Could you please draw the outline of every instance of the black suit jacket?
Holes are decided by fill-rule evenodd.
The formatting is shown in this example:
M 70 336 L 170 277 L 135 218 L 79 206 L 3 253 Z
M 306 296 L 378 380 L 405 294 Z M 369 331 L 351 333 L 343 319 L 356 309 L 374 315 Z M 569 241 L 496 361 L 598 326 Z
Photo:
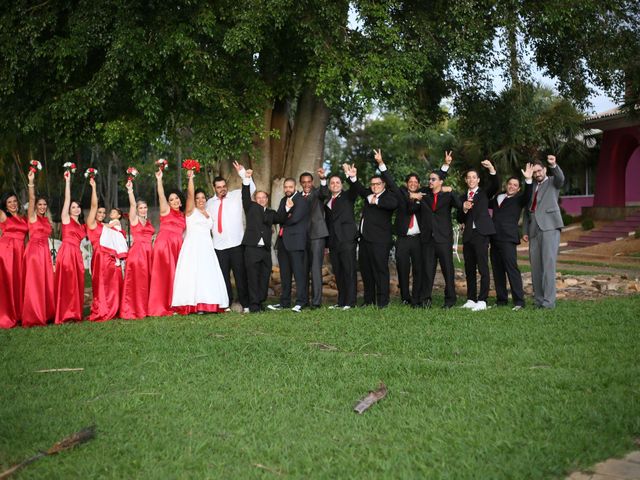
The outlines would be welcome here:
M 473 207 L 465 214 L 461 208 L 458 213 L 458 222 L 464 224 L 463 242 L 468 240 L 471 236 L 474 224 L 478 233 L 486 236 L 495 234 L 495 228 L 492 220 L 489 214 L 489 199 L 493 197 L 498 190 L 500 182 L 499 177 L 496 173 L 495 175 L 489 175 L 489 181 L 486 190 L 480 185 L 473 197 Z M 469 198 L 466 191 L 460 195 L 460 200 L 463 202 Z
M 260 239 L 263 239 L 265 247 L 270 248 L 271 244 L 272 226 L 275 221 L 276 216 L 276 212 L 270 208 L 265 209 L 257 203 L 251 200 L 250 185 L 242 185 L 242 199 L 246 220 L 246 227 L 242 242 L 242 245 L 251 246 L 258 246 Z
M 386 184 L 386 188 L 396 196 L 398 204 L 395 220 L 394 229 L 397 236 L 406 236 L 408 231 L 411 217 L 416 213 L 416 220 L 420 211 L 420 203 L 414 200 L 410 199 L 408 189 L 403 186 L 398 187 L 387 169 L 381 173 L 381 175 Z
M 310 217 L 309 202 L 302 196 L 300 192 L 296 192 L 292 197 L 294 205 L 289 212 L 286 212 L 285 204 L 287 199 L 286 196 L 282 198 L 276 215 L 276 221 L 283 229 L 283 236 L 278 238 L 276 245 L 277 249 L 283 244 L 288 251 L 296 251 L 305 250 L 308 237 L 308 229 Z
M 328 206 L 331 199 L 331 195 L 326 185 L 320 188 L 320 198 L 325 207 L 325 218 L 329 234 L 328 244 L 329 248 L 333 249 L 337 248 L 340 244 L 355 242 L 359 236 L 354 214 L 354 203 L 357 198 L 356 190 L 352 188 L 342 192 L 336 197 L 332 209 Z
M 433 207 L 434 195 L 429 188 L 424 188 L 420 191 L 425 194 L 420 202 L 420 207 L 419 224 L 421 232 L 421 240 L 425 242 L 431 240 L 438 243 L 453 243 L 452 212 L 453 208 L 462 209 L 462 203 L 460 194 L 453 192 L 439 192 L 434 212 Z
M 327 237 L 329 234 L 325 220 L 323 204 L 319 194 L 320 192 L 318 188 L 313 187 L 306 198 L 307 202 L 309 203 L 310 217 L 308 234 L 310 239 L 318 239 Z
M 360 234 L 364 240 L 374 243 L 391 243 L 392 239 L 391 219 L 394 211 L 398 205 L 397 197 L 387 188 L 378 198 L 378 204 L 371 204 L 367 201 L 367 197 L 373 193 L 370 188 L 365 188 L 357 179 L 354 183 L 349 178 L 351 185 L 350 189 L 355 189 L 357 195 L 363 197 L 365 201 L 362 211 L 363 224 Z
M 497 195 L 492 198 L 489 203 L 489 208 L 493 209 L 493 221 L 495 229 L 495 233 L 494 238 L 499 241 L 503 241 L 520 244 L 520 236 L 518 223 L 523 209 L 528 205 L 533 191 L 533 183 L 529 184 L 525 184 L 524 190 L 509 198 L 505 197 L 501 205 L 498 207 Z

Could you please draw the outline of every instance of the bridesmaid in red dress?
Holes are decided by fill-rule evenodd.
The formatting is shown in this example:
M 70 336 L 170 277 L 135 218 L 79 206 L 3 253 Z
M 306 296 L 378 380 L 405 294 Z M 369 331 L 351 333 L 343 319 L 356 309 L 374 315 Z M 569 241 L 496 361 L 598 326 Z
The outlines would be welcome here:
M 155 229 L 147 217 L 148 211 L 148 206 L 145 200 L 136 201 L 133 189 L 133 183 L 130 181 L 126 183 L 130 205 L 129 216 L 130 233 L 133 237 L 133 244 L 129 251 L 126 264 L 123 293 L 120 309 L 120 317 L 126 319 L 137 319 L 147 317 L 152 260 L 152 239 Z
M 22 315 L 22 327 L 42 326 L 54 320 L 55 312 L 54 281 L 53 268 L 49 246 L 49 239 L 52 229 L 47 213 L 47 200 L 43 197 L 36 197 L 34 181 L 36 173 L 28 172 L 28 185 L 29 199 L 28 216 L 29 241 L 24 254 L 24 295 Z
M 123 280 L 120 265 L 116 265 L 115 257 L 106 252 L 100 244 L 100 238 L 104 227 L 108 228 L 102 223 L 97 222 L 96 217 L 98 206 L 98 202 L 95 179 L 90 177 L 89 182 L 92 189 L 91 206 L 86 225 L 88 237 L 93 247 L 92 270 L 92 285 L 93 297 L 90 314 L 88 318 L 91 321 L 106 321 L 118 317 Z
M 26 219 L 18 214 L 19 210 L 18 198 L 15 193 L 11 192 L 3 195 L 0 201 L 0 229 L 2 233 L 0 240 L 0 328 L 14 328 L 21 319 L 23 292 L 23 260 L 25 240 L 28 228 Z
M 156 173 L 160 212 L 160 226 L 153 250 L 153 259 L 151 273 L 151 282 L 147 312 L 147 316 L 165 316 L 175 314 L 171 306 L 173 291 L 173 283 L 177 261 L 183 240 L 183 235 L 186 225 L 184 213 L 184 204 L 182 193 L 178 190 L 174 190 L 169 193 L 168 199 L 165 195 L 162 180 L 163 172 L 160 168 Z
M 65 194 L 63 207 L 61 212 L 62 234 L 62 243 L 56 259 L 54 282 L 54 293 L 56 301 L 55 324 L 77 321 L 81 321 L 83 316 L 84 286 L 84 266 L 79 244 L 86 235 L 86 231 L 83 219 L 81 206 L 79 202 L 71 199 L 70 187 L 71 175 L 67 170 L 64 174 L 65 184 Z

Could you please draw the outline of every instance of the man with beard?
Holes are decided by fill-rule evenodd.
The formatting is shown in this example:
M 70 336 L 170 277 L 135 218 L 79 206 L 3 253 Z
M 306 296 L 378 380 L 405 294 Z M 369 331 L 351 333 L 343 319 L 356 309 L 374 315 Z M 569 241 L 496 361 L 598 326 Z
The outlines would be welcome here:
M 284 182 L 284 196 L 279 205 L 276 216 L 276 221 L 280 225 L 276 247 L 281 279 L 281 289 L 280 304 L 267 306 L 272 310 L 278 310 L 291 307 L 292 273 L 296 283 L 296 303 L 291 311 L 300 312 L 308 303 L 308 292 L 305 279 L 305 249 L 307 244 L 309 216 L 309 204 L 296 189 L 296 180 L 288 177 Z
M 559 193 L 564 183 L 565 176 L 557 164 L 555 155 L 547 155 L 549 170 L 539 161 L 534 162 L 533 169 L 534 192 L 530 203 L 525 212 L 523 241 L 529 242 L 529 251 L 535 304 L 536 308 L 554 308 L 556 299 L 556 263 L 560 240 L 560 230 L 564 226 L 558 202 Z M 547 176 L 547 172 L 552 173 L 552 177 Z
M 491 247 L 490 252 L 497 304 L 499 306 L 508 305 L 507 277 L 509 281 L 515 311 L 522 309 L 525 305 L 523 285 L 521 274 L 517 264 L 517 246 L 520 242 L 519 225 L 518 225 L 522 211 L 530 202 L 532 191 L 532 172 L 533 164 L 528 163 L 522 172 L 525 178 L 525 188 L 523 192 L 520 191 L 520 180 L 516 177 L 510 177 L 507 181 L 505 191 L 492 198 L 489 203 L 489 207 L 494 212 L 492 217 L 496 233 L 491 236 L 490 243 Z
M 488 249 L 490 236 L 495 234 L 495 228 L 488 211 L 489 198 L 493 197 L 499 188 L 499 179 L 495 169 L 489 160 L 484 159 L 480 164 L 489 171 L 489 186 L 485 189 L 480 187 L 479 171 L 473 169 L 468 170 L 464 178 L 469 191 L 459 197 L 463 203 L 463 209 L 458 211 L 458 221 L 463 227 L 463 253 L 465 265 L 465 275 L 467 283 L 467 301 L 462 307 L 475 311 L 486 310 L 490 283 L 488 259 Z M 476 272 L 480 273 L 480 289 L 478 294 Z
M 225 282 L 229 299 L 229 306 L 232 302 L 233 294 L 230 278 L 231 271 L 233 271 L 237 293 L 237 299 L 247 313 L 249 305 L 242 241 L 244 235 L 242 194 L 240 189 L 228 191 L 227 183 L 224 178 L 219 176 L 214 179 L 214 187 L 215 195 L 206 202 L 206 210 L 213 220 L 212 230 L 214 247 Z M 245 170 L 241 164 L 234 162 L 233 164 L 239 176 L 244 180 Z M 251 178 L 249 186 L 251 196 L 255 192 L 256 186 Z
M 310 273 L 312 288 L 311 308 L 320 308 L 322 301 L 322 271 L 326 241 L 328 234 L 327 226 L 325 221 L 324 208 L 319 197 L 319 189 L 313 186 L 313 177 L 311 173 L 306 172 L 300 175 L 299 180 L 302 187 L 302 191 L 301 195 L 306 199 L 309 204 L 310 216 L 308 236 L 305 261 L 307 285 Z
M 353 188 L 344 191 L 342 180 L 337 174 L 330 175 L 327 182 L 324 169 L 320 168 L 318 172 L 321 184 L 320 195 L 325 207 L 325 216 L 329 234 L 328 244 L 332 269 L 335 276 L 338 293 L 338 301 L 336 305 L 329 308 L 338 308 L 346 310 L 356 306 L 357 284 L 356 246 L 358 232 L 354 214 L 354 203 L 357 198 L 357 191 Z M 348 176 L 351 167 L 345 163 L 343 169 Z
M 246 227 L 242 242 L 245 253 L 246 276 L 247 280 L 250 312 L 258 312 L 264 310 L 263 303 L 267 299 L 269 279 L 272 271 L 271 246 L 272 228 L 277 213 L 268 207 L 269 195 L 263 191 L 255 191 L 255 201 L 251 200 L 250 186 L 252 177 L 252 170 L 247 169 L 244 175 L 242 191 L 242 198 L 246 221 Z
M 428 179 L 429 185 L 427 189 L 423 188 L 418 193 L 410 193 L 410 199 L 420 204 L 420 214 L 421 246 L 423 262 L 423 282 L 420 294 L 420 304 L 425 308 L 430 308 L 432 304 L 432 292 L 438 262 L 445 282 L 443 309 L 452 308 L 456 303 L 455 280 L 455 271 L 453 261 L 453 232 L 451 214 L 453 208 L 460 209 L 462 205 L 459 194 L 452 192 L 452 188 L 443 186 L 443 181 L 452 161 L 452 152 L 445 152 L 445 164 L 440 170 L 431 172 Z
M 364 286 L 364 306 L 375 305 L 379 308 L 385 308 L 389 302 L 389 284 L 390 280 L 389 267 L 389 255 L 392 242 L 391 222 L 393 211 L 399 206 L 396 196 L 386 189 L 386 185 L 381 175 L 374 175 L 370 180 L 370 188 L 365 187 L 357 180 L 357 169 L 353 166 L 348 169 L 348 180 L 355 192 L 364 199 L 364 203 L 360 225 L 359 264 Z

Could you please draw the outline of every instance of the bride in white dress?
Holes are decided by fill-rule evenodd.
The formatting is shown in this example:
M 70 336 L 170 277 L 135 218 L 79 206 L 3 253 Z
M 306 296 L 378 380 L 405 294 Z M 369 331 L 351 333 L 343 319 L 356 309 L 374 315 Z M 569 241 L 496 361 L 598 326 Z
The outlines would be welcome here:
M 217 258 L 212 241 L 211 232 L 213 220 L 205 210 L 206 196 L 203 191 L 194 192 L 194 171 L 187 170 L 188 184 L 185 215 L 186 215 L 186 232 L 176 267 L 173 289 L 172 305 L 179 314 L 223 312 L 229 305 L 229 301 L 226 286 Z

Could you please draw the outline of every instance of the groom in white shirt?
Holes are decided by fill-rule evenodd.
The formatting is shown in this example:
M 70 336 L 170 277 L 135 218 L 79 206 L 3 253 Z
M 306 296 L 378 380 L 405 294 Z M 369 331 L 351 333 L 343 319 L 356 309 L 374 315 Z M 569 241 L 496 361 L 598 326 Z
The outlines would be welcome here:
M 222 177 L 215 177 L 214 182 L 215 195 L 206 202 L 206 209 L 213 220 L 213 242 L 222 273 L 226 283 L 230 305 L 234 297 L 231 286 L 230 275 L 232 270 L 235 279 L 237 294 L 237 300 L 242 306 L 244 311 L 248 311 L 249 305 L 248 289 L 244 261 L 244 253 L 241 245 L 244 233 L 243 208 L 242 202 L 241 189 L 228 191 L 226 180 Z M 245 178 L 245 168 L 235 161 L 233 164 L 239 176 L 243 179 Z M 252 178 L 249 185 L 251 196 L 255 192 L 256 188 Z

